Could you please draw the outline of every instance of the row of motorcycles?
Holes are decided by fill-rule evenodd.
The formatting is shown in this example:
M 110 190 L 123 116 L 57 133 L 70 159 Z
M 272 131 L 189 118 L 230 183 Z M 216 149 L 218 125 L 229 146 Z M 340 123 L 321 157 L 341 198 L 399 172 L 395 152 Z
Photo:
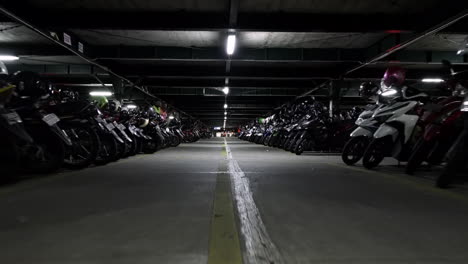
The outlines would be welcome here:
M 405 172 L 410 175 L 415 174 L 424 162 L 431 166 L 447 164 L 444 173 L 437 178 L 436 185 L 442 188 L 448 187 L 458 174 L 466 171 L 466 155 L 468 151 L 468 147 L 465 142 L 468 126 L 467 122 L 468 100 L 468 82 L 463 77 L 463 72 L 456 73 L 449 61 L 442 62 L 450 72 L 450 76 L 443 80 L 441 87 L 452 95 L 432 98 L 414 88 L 405 85 L 405 71 L 400 68 L 389 68 L 384 75 L 380 86 L 370 83 L 361 84 L 360 92 L 370 95 L 374 94 L 377 99 L 375 104 L 369 105 L 356 121 L 357 128 L 351 133 L 351 137 L 344 147 L 342 154 L 342 161 L 348 165 L 354 165 L 362 159 L 363 166 L 368 169 L 372 169 L 378 166 L 386 157 L 392 157 L 401 162 L 407 162 Z
M 299 103 L 284 107 L 277 113 L 263 122 L 255 121 L 243 129 L 239 136 L 242 139 L 257 143 L 282 148 L 300 155 L 305 150 L 328 151 L 341 151 L 343 163 L 353 165 L 362 160 L 363 166 L 368 169 L 377 168 L 386 157 L 392 157 L 401 162 L 406 162 L 406 173 L 412 175 L 425 163 L 430 166 L 445 165 L 444 172 L 436 179 L 436 186 L 446 189 L 455 179 L 463 179 L 457 176 L 465 172 L 468 159 L 468 83 L 463 76 L 465 72 L 456 72 L 450 62 L 443 61 L 444 68 L 451 73 L 442 80 L 440 86 L 447 96 L 432 97 L 406 84 L 406 71 L 399 67 L 390 67 L 385 73 L 380 85 L 369 82 L 361 84 L 359 92 L 361 96 L 375 102 L 368 105 L 362 110 L 357 107 L 328 119 L 328 110 L 321 103 L 309 98 Z
M 280 148 L 300 155 L 305 151 L 340 151 L 347 140 L 351 131 L 355 128 L 354 121 L 361 112 L 361 108 L 355 107 L 348 111 L 335 112 L 330 118 L 329 109 L 313 97 L 302 97 L 293 103 L 282 107 L 274 114 L 268 118 L 261 120 L 257 120 L 244 127 L 239 136 L 240 139 L 268 146 Z
M 9 181 L 17 179 L 19 175 L 26 173 L 51 173 L 61 168 L 80 169 L 93 165 L 102 165 L 141 153 L 150 154 L 168 147 L 175 147 L 184 142 L 194 142 L 202 138 L 210 137 L 211 133 L 199 122 L 187 119 L 182 121 L 172 115 L 168 119 L 157 112 L 154 107 L 147 104 L 134 109 L 128 109 L 117 101 L 109 102 L 104 98 L 98 101 L 79 98 L 76 92 L 58 89 L 44 82 L 37 74 L 30 72 L 19 72 L 11 75 L 1 74 L 0 88 L 0 181 Z

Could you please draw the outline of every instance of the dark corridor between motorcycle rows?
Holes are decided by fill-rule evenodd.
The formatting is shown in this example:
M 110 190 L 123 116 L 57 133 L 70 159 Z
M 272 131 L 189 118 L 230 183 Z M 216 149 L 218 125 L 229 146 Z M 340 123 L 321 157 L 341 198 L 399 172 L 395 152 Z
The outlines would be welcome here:
M 79 171 L 64 171 L 48 177 L 26 179 L 17 184 L 4 186 L 0 188 L 0 258 L 3 263 L 242 263 L 242 259 L 251 263 L 464 263 L 468 260 L 466 224 L 468 220 L 468 190 L 464 187 L 443 190 L 432 187 L 432 178 L 438 173 L 424 170 L 428 179 L 404 176 L 394 161 L 387 159 L 379 170 L 369 171 L 360 166 L 350 167 L 343 164 L 339 156 L 304 154 L 300 156 L 233 138 L 228 137 L 207 139 L 158 152 L 129 158 L 106 166 L 98 166 Z
M 468 264 L 468 0 L 453 1 L 435 0 L 169 0 L 0 0 L 0 264 L 417 264 Z

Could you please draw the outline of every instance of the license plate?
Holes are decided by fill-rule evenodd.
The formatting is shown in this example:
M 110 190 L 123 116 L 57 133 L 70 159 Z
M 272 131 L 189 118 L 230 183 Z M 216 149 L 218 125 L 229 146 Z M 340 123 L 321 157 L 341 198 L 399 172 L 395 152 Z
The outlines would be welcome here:
M 11 113 L 1 115 L 7 120 L 7 121 L 9 125 L 18 124 L 16 123 L 21 123 L 22 121 L 19 115 L 15 112 L 11 112 Z
M 112 123 L 108 123 L 106 126 L 109 131 L 112 131 L 115 127 Z
M 61 120 L 54 114 L 49 114 L 45 116 L 41 119 L 50 126 L 52 126 L 59 122 Z

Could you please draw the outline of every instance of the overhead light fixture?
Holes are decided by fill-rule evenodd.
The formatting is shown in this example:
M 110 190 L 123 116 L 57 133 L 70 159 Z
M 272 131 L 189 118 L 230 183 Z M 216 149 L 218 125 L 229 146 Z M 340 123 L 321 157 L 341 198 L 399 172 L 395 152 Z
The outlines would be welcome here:
M 234 54 L 234 52 L 236 45 L 236 35 L 232 34 L 228 36 L 227 41 L 226 51 L 228 55 L 230 55 Z
M 227 112 L 224 112 L 224 115 L 227 115 Z
M 171 115 L 170 114 L 169 119 L 171 119 L 171 120 L 175 118 L 175 117 Z
M 129 109 L 136 109 L 137 107 L 137 106 L 133 104 L 130 104 L 125 106 Z
M 19 59 L 19 57 L 10 55 L 0 55 L 0 61 L 14 61 Z
M 225 115 L 224 120 L 227 120 L 227 117 Z
M 439 83 L 444 82 L 444 80 L 439 78 L 426 78 L 421 80 L 423 81 L 421 82 L 430 83 Z
M 468 45 L 468 36 L 467 39 L 466 37 L 462 43 L 460 43 L 459 51 L 458 49 L 457 54 L 457 55 L 461 55 L 465 53 L 467 51 Z
M 225 95 L 228 95 L 230 90 L 229 87 L 224 87 L 223 90 L 222 90 Z
M 465 101 L 463 104 L 463 105 L 468 106 L 468 101 Z
M 228 107 L 228 105 L 226 104 L 224 104 L 224 109 L 227 109 Z
M 112 96 L 112 93 L 108 91 L 93 91 L 89 93 L 91 96 Z

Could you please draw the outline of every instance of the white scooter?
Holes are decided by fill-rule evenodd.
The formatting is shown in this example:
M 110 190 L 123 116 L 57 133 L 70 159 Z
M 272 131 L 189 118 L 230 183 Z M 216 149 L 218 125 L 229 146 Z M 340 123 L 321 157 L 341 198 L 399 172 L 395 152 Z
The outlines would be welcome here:
M 345 145 L 342 152 L 342 159 L 345 164 L 349 165 L 353 165 L 359 161 L 363 156 L 365 150 L 373 136 L 374 132 L 380 127 L 381 122 L 374 118 L 373 117 L 374 113 L 383 107 L 386 107 L 383 105 L 374 104 L 366 106 L 366 109 L 362 112 L 358 118 L 355 123 L 358 127 L 350 134 L 350 138 Z
M 422 104 L 420 102 L 428 100 L 428 95 L 420 92 L 416 89 L 404 86 L 403 88 L 389 87 L 381 94 L 389 97 L 394 96 L 394 102 L 375 111 L 373 118 L 377 120 L 385 120 L 375 132 L 372 140 L 365 151 L 363 157 L 363 164 L 367 169 L 371 169 L 379 165 L 385 157 L 391 156 L 401 161 L 408 157 L 411 148 L 412 136 L 420 117 L 416 112 L 416 108 Z
M 358 118 L 355 123 L 358 127 L 350 134 L 350 138 L 345 145 L 342 152 L 342 159 L 344 163 L 351 166 L 358 162 L 363 157 L 364 153 L 372 138 L 375 132 L 386 119 L 384 117 L 374 118 L 374 114 L 384 107 L 394 102 L 396 98 L 394 94 L 385 92 L 388 88 L 382 84 L 375 96 L 372 96 L 368 99 L 372 99 L 377 102 L 374 104 L 367 105 L 365 109 Z

